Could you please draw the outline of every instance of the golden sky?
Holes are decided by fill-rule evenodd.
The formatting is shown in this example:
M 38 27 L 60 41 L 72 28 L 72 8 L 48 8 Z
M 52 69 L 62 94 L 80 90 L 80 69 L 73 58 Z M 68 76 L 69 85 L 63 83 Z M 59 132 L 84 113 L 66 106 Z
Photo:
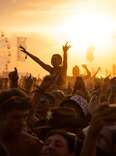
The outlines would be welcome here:
M 85 56 L 86 50 L 89 46 L 94 45 L 96 49 L 95 52 L 95 59 L 91 66 L 97 67 L 98 65 L 106 67 L 111 66 L 112 63 L 115 63 L 116 57 L 116 45 L 115 47 L 116 39 L 115 41 L 116 35 L 116 0 L 4 0 L 0 0 L 0 31 L 3 31 L 15 33 L 19 33 L 28 37 L 27 43 L 28 45 L 28 49 L 48 63 L 50 63 L 50 58 L 54 51 L 61 53 L 61 47 L 66 41 L 70 41 L 68 42 L 73 46 L 69 52 L 69 73 L 71 73 L 71 68 L 76 64 L 81 64 L 86 62 Z M 31 68 L 39 68 L 35 64 L 31 62 Z M 50 55 L 46 56 L 46 51 Z M 37 51 L 41 51 L 38 55 Z M 22 33 L 25 32 L 25 34 Z

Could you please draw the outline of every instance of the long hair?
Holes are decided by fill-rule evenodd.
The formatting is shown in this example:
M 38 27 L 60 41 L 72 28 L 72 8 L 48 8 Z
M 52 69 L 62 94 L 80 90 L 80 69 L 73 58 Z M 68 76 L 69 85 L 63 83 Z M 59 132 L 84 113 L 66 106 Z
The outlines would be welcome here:
M 85 84 L 82 77 L 78 76 L 76 79 L 73 91 L 73 94 L 78 94 L 83 97 L 88 101 L 89 101 L 88 92 L 87 92 Z

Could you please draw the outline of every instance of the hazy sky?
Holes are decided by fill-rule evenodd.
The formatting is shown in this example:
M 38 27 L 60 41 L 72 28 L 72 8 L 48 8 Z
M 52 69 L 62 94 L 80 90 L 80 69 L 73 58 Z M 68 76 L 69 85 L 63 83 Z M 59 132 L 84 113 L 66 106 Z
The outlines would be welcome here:
M 110 49 L 111 50 L 114 43 L 110 42 L 108 37 L 114 35 L 115 37 L 116 29 L 116 0 L 0 0 L 0 31 L 13 32 L 25 32 L 29 33 L 30 32 L 35 33 L 30 38 L 29 43 L 31 43 L 29 48 L 33 51 L 38 49 L 42 50 L 46 50 L 51 47 L 50 51 L 56 47 L 56 52 L 59 46 L 53 44 L 57 43 L 62 44 L 62 42 L 66 40 L 66 38 L 70 40 L 73 46 L 71 53 L 69 53 L 70 63 L 71 67 L 77 63 L 77 60 L 75 59 L 75 55 L 78 56 L 79 62 L 82 58 L 82 64 L 84 60 L 82 56 L 86 53 L 82 51 L 84 51 L 90 43 L 95 42 L 99 51 L 96 52 L 96 64 L 101 61 L 101 64 L 107 64 L 107 58 L 111 58 L 109 60 L 110 64 L 115 61 L 114 54 L 111 55 Z M 102 41 L 105 46 L 108 42 L 108 47 L 106 47 L 109 52 L 102 46 L 101 47 Z M 44 52 L 39 54 L 40 57 L 44 57 L 45 53 Z M 37 40 L 42 42 L 41 46 L 37 44 Z M 77 50 L 79 54 L 78 55 L 74 52 L 72 52 L 73 50 L 75 51 Z M 46 57 L 44 59 L 50 63 L 50 56 L 48 61 Z M 51 57 L 51 55 L 54 51 L 49 53 Z M 104 39 L 107 42 L 103 42 Z M 41 47 L 46 46 L 46 48 Z M 34 53 L 37 55 L 39 53 Z M 78 44 L 78 48 L 76 47 Z M 99 45 L 98 40 L 100 43 Z M 85 49 L 82 48 L 85 47 Z
M 34 31 L 34 28 L 38 29 L 39 32 L 39 26 L 42 27 L 44 26 L 45 27 L 52 24 L 55 24 L 61 20 L 63 20 L 64 16 L 66 15 L 66 16 L 70 15 L 71 10 L 69 9 L 73 9 L 71 7 L 71 5 L 76 2 L 71 0 L 72 1 L 65 0 L 67 1 L 59 0 L 60 1 L 54 0 L 4 0 L 0 0 L 1 3 L 0 8 L 1 16 L 2 20 L 1 21 L 2 25 L 6 27 L 7 28 L 14 30 L 15 26 L 17 26 L 17 29 L 22 29 L 23 27 L 23 31 L 28 25 L 28 29 L 27 32 L 30 28 L 30 30 Z
M 61 23 L 68 18 L 69 18 L 74 15 L 78 15 L 80 12 L 86 14 L 89 12 L 94 14 L 96 12 L 101 15 L 109 16 L 115 20 L 116 16 L 116 1 L 114 0 L 0 0 L 0 20 L 1 28 L 6 28 L 12 30 L 18 29 L 19 30 L 25 30 L 29 31 L 30 30 L 34 31 L 34 29 L 39 31 L 39 25 L 40 27 L 41 28 L 51 26 L 49 27 L 59 24 L 61 21 Z

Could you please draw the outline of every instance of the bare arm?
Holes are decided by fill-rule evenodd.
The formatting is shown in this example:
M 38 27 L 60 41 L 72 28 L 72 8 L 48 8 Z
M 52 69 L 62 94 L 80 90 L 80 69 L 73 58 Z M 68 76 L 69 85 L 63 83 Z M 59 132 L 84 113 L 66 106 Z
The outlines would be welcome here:
M 25 53 L 26 54 L 37 63 L 43 68 L 47 71 L 51 73 L 52 71 L 52 67 L 50 65 L 46 64 L 37 57 L 27 51 L 26 50 L 24 47 L 20 46 L 21 51 Z
M 79 156 L 96 156 L 96 147 L 97 139 L 99 135 L 100 131 L 103 126 L 104 122 L 103 122 L 101 117 L 100 116 L 99 111 L 97 111 L 97 108 L 94 112 L 94 114 L 93 114 L 90 126 L 88 130 L 87 136 L 85 138 L 81 152 L 81 155 Z
M 96 156 L 96 147 L 97 137 L 92 135 L 94 134 L 91 133 L 91 128 L 90 128 L 86 137 L 83 144 L 83 148 L 82 148 L 80 156 Z
M 67 51 L 70 50 L 68 49 L 72 47 L 69 45 L 68 46 L 68 41 L 63 47 L 63 67 L 64 71 L 67 71 Z
M 97 147 L 96 145 L 98 137 L 100 133 L 100 130 L 106 125 L 113 123 L 115 123 L 116 119 L 116 108 L 111 108 L 108 106 L 104 106 L 106 105 L 102 106 L 95 110 L 94 114 L 93 114 L 89 130 L 87 135 L 84 141 L 83 147 L 81 151 L 81 155 L 79 156 L 96 156 Z
M 95 78 L 98 73 L 101 69 L 99 66 L 96 72 L 92 77 Z
M 88 68 L 87 65 L 83 64 L 82 67 L 86 70 L 87 74 L 88 75 L 84 76 L 86 79 L 91 77 L 91 73 Z

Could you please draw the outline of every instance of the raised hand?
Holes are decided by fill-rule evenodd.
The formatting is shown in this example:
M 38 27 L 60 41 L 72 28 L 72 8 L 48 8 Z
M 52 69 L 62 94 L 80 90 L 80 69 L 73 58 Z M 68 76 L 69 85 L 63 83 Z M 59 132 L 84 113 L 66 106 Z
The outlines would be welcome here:
M 101 107 L 102 106 L 108 106 L 109 104 L 109 102 L 107 101 L 101 101 L 102 96 L 100 92 L 101 92 L 99 89 L 95 91 L 94 91 L 92 96 L 90 100 L 88 108 L 90 113 L 92 114 L 90 115 L 93 115 L 95 111 Z
M 103 126 L 106 126 L 114 124 L 116 121 L 116 107 L 110 107 L 110 104 L 109 106 L 107 105 L 103 105 L 97 109 L 94 113 L 92 117 L 91 123 L 90 126 L 91 124 L 91 129 L 94 133 L 94 135 L 98 135 L 100 130 L 101 130 Z
M 27 52 L 25 48 L 23 46 L 19 46 L 19 48 L 22 52 L 26 53 Z
M 69 46 L 67 41 L 65 45 L 62 46 L 64 47 L 62 47 L 64 52 L 66 52 L 71 48 L 70 44 Z
M 98 108 L 100 104 L 100 99 L 96 94 L 95 92 L 94 94 L 91 98 L 89 104 L 88 109 L 91 115 L 93 115 L 96 109 L 98 109 Z
M 86 64 L 82 64 L 83 69 L 84 68 L 87 68 L 87 65 Z

